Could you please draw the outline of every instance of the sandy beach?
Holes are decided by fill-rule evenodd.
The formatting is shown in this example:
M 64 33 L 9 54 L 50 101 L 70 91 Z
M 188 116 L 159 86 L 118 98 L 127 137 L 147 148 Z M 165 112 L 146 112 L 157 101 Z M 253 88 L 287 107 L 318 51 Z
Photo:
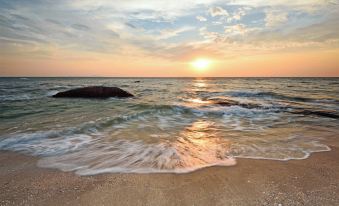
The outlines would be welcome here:
M 339 201 L 339 167 L 338 160 L 339 154 L 338 141 L 334 138 L 326 143 L 333 149 L 329 152 L 315 153 L 305 160 L 277 161 L 245 159 L 238 159 L 236 166 L 226 167 L 214 167 L 202 169 L 188 174 L 107 174 L 92 176 L 78 176 L 72 173 L 35 167 L 38 159 L 10 152 L 1 152 L 0 159 L 0 205 L 336 205 Z

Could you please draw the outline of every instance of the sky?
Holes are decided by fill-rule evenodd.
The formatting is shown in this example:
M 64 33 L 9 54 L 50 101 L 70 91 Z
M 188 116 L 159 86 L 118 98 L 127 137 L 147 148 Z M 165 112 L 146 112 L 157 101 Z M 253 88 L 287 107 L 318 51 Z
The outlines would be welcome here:
M 339 76 L 339 0 L 172 0 L 12 0 L 0 0 L 0 76 L 93 76 L 128 77 L 190 77 L 199 76 L 222 77 L 256 77 Z M 192 63 L 200 59 L 208 61 L 208 66 L 203 69 L 195 68 Z

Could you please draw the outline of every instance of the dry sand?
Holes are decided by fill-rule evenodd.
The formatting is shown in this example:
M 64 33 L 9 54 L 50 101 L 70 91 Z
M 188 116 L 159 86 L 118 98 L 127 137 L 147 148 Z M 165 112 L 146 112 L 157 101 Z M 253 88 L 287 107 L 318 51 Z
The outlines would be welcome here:
M 328 144 L 333 151 L 313 154 L 307 160 L 278 161 L 243 159 L 238 159 L 236 166 L 226 167 L 213 167 L 186 174 L 108 174 L 92 176 L 78 176 L 72 173 L 35 167 L 37 159 L 14 153 L 6 152 L 0 152 L 0 205 L 140 205 L 247 205 L 339 205 L 339 149 L 338 141 L 335 137 Z

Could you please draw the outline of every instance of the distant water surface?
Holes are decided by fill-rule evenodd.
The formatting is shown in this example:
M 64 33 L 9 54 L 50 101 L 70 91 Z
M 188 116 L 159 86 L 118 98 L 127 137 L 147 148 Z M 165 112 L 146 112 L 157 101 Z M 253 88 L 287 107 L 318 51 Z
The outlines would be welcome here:
M 330 149 L 325 143 L 326 138 L 338 135 L 339 118 L 339 78 L 210 78 L 206 79 L 172 78 L 165 79 L 149 78 L 140 79 L 134 78 L 0 78 L 0 150 L 9 150 L 40 157 L 38 165 L 42 167 L 57 168 L 64 171 L 73 171 L 81 175 L 116 172 L 131 173 L 172 172 L 176 173 L 189 172 L 201 168 L 214 165 L 235 165 L 237 158 L 247 158 L 280 160 L 305 159 L 313 152 L 329 151 Z M 105 99 L 55 99 L 50 97 L 58 92 L 74 88 L 94 85 L 117 86 L 136 95 L 136 98 L 119 99 L 115 98 Z

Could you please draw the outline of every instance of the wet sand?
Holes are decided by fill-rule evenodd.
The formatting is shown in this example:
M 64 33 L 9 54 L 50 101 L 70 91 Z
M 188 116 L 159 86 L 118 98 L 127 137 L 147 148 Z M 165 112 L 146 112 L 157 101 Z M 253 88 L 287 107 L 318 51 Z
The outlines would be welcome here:
M 339 205 L 339 148 L 338 140 L 334 139 L 327 144 L 332 148 L 331 152 L 314 153 L 306 160 L 279 161 L 244 159 L 237 159 L 237 166 L 225 167 L 210 167 L 186 174 L 108 174 L 92 176 L 78 176 L 73 173 L 35 167 L 38 159 L 10 152 L 0 152 L 0 205 Z

